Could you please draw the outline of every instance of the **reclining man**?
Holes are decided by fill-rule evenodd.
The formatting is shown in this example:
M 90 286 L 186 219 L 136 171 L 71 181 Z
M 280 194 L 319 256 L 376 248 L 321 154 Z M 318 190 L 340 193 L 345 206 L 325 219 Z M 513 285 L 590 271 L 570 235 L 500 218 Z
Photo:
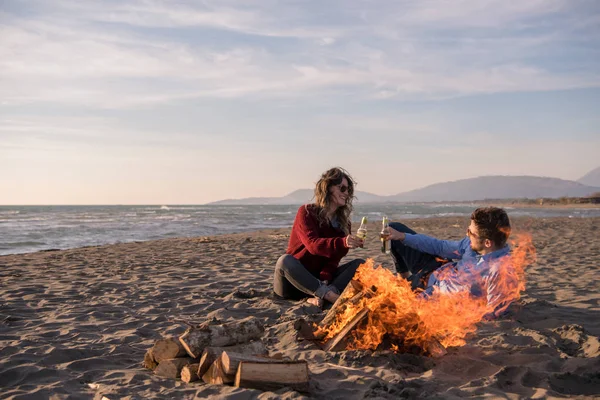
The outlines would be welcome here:
M 423 290 L 422 296 L 431 296 L 434 292 L 447 293 L 467 292 L 476 297 L 483 297 L 487 298 L 488 312 L 483 318 L 490 319 L 499 316 L 508 306 L 512 300 L 506 293 L 513 293 L 519 282 L 510 262 L 510 248 L 506 243 L 511 230 L 509 218 L 504 210 L 496 207 L 477 208 L 472 214 L 466 237 L 459 241 L 441 240 L 417 233 L 400 223 L 390 223 L 391 254 L 398 273 L 411 282 L 413 290 Z M 513 289 L 507 291 L 507 287 Z

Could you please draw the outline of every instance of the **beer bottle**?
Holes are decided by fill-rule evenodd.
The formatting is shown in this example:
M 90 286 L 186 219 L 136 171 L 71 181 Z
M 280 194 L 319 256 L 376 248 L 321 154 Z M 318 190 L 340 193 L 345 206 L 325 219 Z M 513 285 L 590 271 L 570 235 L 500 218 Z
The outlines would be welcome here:
M 384 216 L 382 222 L 382 230 L 380 234 L 381 244 L 381 252 L 387 254 L 391 253 L 391 241 L 388 239 L 391 234 L 389 227 L 388 218 Z
M 363 240 L 363 246 L 360 247 L 364 247 L 364 241 L 366 241 L 367 235 L 367 217 L 363 217 L 361 221 L 361 224 L 356 234 L 357 237 Z

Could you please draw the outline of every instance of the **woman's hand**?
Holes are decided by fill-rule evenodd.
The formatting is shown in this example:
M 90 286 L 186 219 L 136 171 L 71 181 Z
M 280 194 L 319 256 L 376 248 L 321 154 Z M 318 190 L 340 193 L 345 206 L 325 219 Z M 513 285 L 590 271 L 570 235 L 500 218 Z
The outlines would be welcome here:
M 398 231 L 390 227 L 389 226 L 390 235 L 388 239 L 391 240 L 398 240 L 402 241 L 404 240 L 406 236 L 405 233 L 401 232 Z
M 351 249 L 357 248 L 363 246 L 364 242 L 363 240 L 357 237 L 352 235 L 348 235 L 345 239 L 346 247 L 347 247 Z

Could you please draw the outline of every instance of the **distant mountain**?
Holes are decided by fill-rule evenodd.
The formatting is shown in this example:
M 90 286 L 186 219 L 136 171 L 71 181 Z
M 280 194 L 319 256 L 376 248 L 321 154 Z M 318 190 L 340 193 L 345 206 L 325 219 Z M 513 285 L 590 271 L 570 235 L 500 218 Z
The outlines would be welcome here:
M 600 167 L 597 168 L 589 172 L 577 181 L 578 182 L 585 185 L 600 187 Z
M 571 197 L 581 197 L 600 191 L 600 185 L 590 186 L 578 182 L 547 177 L 525 176 L 484 176 L 480 177 L 434 184 L 419 189 L 401 193 L 391 196 L 383 196 L 361 191 L 354 192 L 358 203 L 409 202 L 472 201 L 490 199 L 548 198 Z M 287 204 L 302 204 L 311 202 L 313 198 L 313 189 L 300 189 L 281 197 L 261 197 L 223 200 L 208 204 L 235 205 L 264 205 Z
M 228 199 L 214 202 L 208 204 L 233 205 L 276 205 L 301 204 L 310 203 L 314 198 L 314 191 L 311 189 L 300 189 L 281 197 L 259 197 L 236 199 Z M 368 192 L 356 191 L 355 196 L 357 197 L 356 202 L 371 203 L 386 201 L 386 196 L 379 196 Z
M 574 197 L 581 197 L 599 191 L 599 187 L 588 186 L 577 182 L 555 178 L 530 176 L 484 176 L 475 178 L 435 184 L 419 189 L 391 196 L 388 199 L 399 202 L 424 202 L 447 201 L 469 201 L 490 199 L 545 198 Z

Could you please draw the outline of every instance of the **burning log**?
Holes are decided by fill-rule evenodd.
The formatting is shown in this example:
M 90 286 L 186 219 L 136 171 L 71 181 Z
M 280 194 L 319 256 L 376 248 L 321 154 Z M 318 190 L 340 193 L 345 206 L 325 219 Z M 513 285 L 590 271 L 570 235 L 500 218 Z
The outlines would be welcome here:
M 235 387 L 241 387 L 272 391 L 284 387 L 290 387 L 295 390 L 303 392 L 308 391 L 309 382 L 308 371 L 308 366 L 306 361 L 272 361 L 267 363 L 261 362 L 241 361 L 238 368 L 235 378 Z
M 345 304 L 350 300 L 354 305 L 359 300 L 365 295 L 355 288 L 356 285 L 360 285 L 357 281 L 351 280 L 349 285 L 347 285 L 345 289 L 319 324 L 319 326 L 327 326 L 333 322 L 338 314 L 343 311 Z
M 335 351 L 339 350 L 338 346 L 358 324 L 366 318 L 369 313 L 369 309 L 365 307 L 347 324 L 345 325 L 343 329 L 330 340 L 326 343 L 323 349 L 326 351 Z
M 297 340 L 309 340 L 313 341 L 320 339 L 315 336 L 314 328 L 313 330 L 313 325 L 308 323 L 307 321 L 301 318 L 294 322 L 294 328 L 298 332 L 297 336 Z
M 198 374 L 198 369 L 199 365 L 200 364 L 196 363 L 195 364 L 191 364 L 185 365 L 182 369 L 180 374 L 181 376 L 181 380 L 184 382 L 188 383 L 196 381 L 199 379 Z
M 249 317 L 243 320 L 230 322 L 220 325 L 210 325 L 204 324 L 199 327 L 189 328 L 179 339 L 181 343 L 189 355 L 193 358 L 199 358 L 205 348 L 211 346 L 225 346 L 248 342 L 252 340 L 257 339 L 263 334 L 264 328 L 261 322 L 257 319 L 253 317 Z
M 205 348 L 200 359 L 198 372 L 198 377 L 202 377 L 213 363 L 219 358 L 224 351 L 231 351 L 239 353 L 254 355 L 265 355 L 269 352 L 261 341 L 255 341 L 247 343 L 233 346 L 223 347 L 209 347 Z
M 447 350 L 446 349 L 437 339 L 433 338 L 432 338 L 423 346 L 423 350 L 427 353 L 432 357 L 434 358 L 438 358 L 443 356 L 447 354 Z
M 175 379 L 179 378 L 183 367 L 193 362 L 193 359 L 186 357 L 181 358 L 176 358 L 172 359 L 162 360 L 154 370 L 154 373 L 159 376 L 167 378 Z

